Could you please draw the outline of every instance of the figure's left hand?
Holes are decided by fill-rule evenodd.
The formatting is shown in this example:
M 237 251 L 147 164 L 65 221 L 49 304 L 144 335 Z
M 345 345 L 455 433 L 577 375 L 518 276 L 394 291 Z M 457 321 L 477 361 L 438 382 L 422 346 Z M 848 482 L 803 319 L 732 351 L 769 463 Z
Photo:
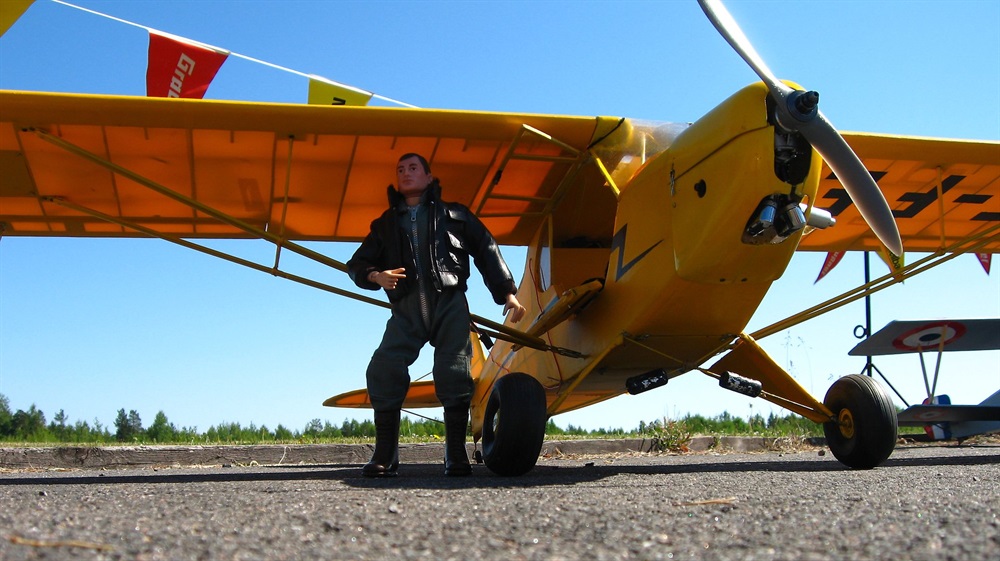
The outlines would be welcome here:
M 526 310 L 520 303 L 514 294 L 508 294 L 504 307 L 503 313 L 506 317 L 510 312 L 510 318 L 512 322 L 517 323 L 523 318 Z

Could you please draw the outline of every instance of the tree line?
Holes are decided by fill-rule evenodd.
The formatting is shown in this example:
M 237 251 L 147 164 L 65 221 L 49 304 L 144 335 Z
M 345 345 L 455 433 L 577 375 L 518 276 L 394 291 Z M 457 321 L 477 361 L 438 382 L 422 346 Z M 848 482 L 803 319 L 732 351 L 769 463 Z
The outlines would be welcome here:
M 158 412 L 150 425 L 146 428 L 137 410 L 119 409 L 112 426 L 106 426 L 95 418 L 93 424 L 80 420 L 71 423 L 62 409 L 48 422 L 46 415 L 33 404 L 28 409 L 11 412 L 8 398 L 0 393 L 0 441 L 39 443 L 192 443 L 233 443 L 280 442 L 346 438 L 373 438 L 376 432 L 372 421 L 349 420 L 338 426 L 319 419 L 312 420 L 301 430 L 292 430 L 279 423 L 274 429 L 252 423 L 247 427 L 237 423 L 223 423 L 212 426 L 202 433 L 196 427 L 179 427 L 170 421 L 163 411 Z M 416 436 L 443 436 L 443 427 L 438 427 L 436 422 L 426 421 L 414 422 L 405 418 L 401 424 L 401 434 Z
M 79 420 L 71 423 L 61 408 L 48 422 L 44 413 L 33 404 L 28 409 L 11 412 L 8 399 L 0 393 L 0 441 L 30 443 L 94 443 L 98 444 L 127 443 L 141 444 L 224 443 L 316 442 L 349 439 L 370 439 L 375 437 L 375 426 L 371 420 L 346 420 L 339 425 L 314 418 L 300 430 L 288 428 L 281 424 L 272 429 L 264 425 L 229 423 L 215 425 L 200 433 L 195 427 L 179 427 L 170 421 L 163 411 L 158 412 L 150 426 L 144 426 L 138 411 L 119 409 L 112 426 L 106 426 L 95 419 L 93 424 Z M 675 421 L 669 421 L 670 426 L 685 433 L 723 435 L 756 434 L 775 436 L 799 435 L 810 436 L 822 435 L 822 427 L 795 414 L 780 416 L 772 414 L 766 419 L 759 414 L 746 419 L 725 413 L 710 419 L 700 415 L 689 415 Z M 667 419 L 644 423 L 632 430 L 616 429 L 587 430 L 570 424 L 562 429 L 550 418 L 545 433 L 550 436 L 611 437 L 645 436 L 661 433 Z M 441 422 L 430 419 L 414 420 L 404 416 L 399 430 L 402 437 L 417 440 L 444 439 L 444 427 Z

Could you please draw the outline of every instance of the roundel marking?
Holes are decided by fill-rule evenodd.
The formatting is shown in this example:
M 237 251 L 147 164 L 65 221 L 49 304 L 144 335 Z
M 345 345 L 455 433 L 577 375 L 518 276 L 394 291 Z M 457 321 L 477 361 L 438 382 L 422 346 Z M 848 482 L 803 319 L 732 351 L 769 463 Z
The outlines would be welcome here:
M 895 338 L 891 343 L 895 348 L 906 351 L 917 351 L 937 348 L 944 341 L 945 346 L 959 339 L 966 333 L 967 329 L 962 323 L 955 321 L 940 321 L 921 325 Z

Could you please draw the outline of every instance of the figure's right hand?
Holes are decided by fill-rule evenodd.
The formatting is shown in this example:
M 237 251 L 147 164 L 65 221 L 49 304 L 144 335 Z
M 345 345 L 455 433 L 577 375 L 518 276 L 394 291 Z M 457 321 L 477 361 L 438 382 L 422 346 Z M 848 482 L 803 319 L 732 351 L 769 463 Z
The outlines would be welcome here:
M 400 280 L 406 278 L 405 272 L 405 268 L 397 268 L 397 269 L 382 271 L 375 274 L 373 279 L 376 284 L 387 290 L 395 289 L 399 281 Z

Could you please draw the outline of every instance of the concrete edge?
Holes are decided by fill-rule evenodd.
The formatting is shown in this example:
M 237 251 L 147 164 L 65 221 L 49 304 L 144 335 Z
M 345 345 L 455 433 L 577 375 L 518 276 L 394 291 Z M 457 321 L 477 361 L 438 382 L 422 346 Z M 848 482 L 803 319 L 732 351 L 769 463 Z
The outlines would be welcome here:
M 267 445 L 213 445 L 209 446 L 171 445 L 127 446 L 41 446 L 0 448 L 0 469 L 110 469 L 148 467 L 254 465 L 362 464 L 368 461 L 374 449 L 372 444 L 271 444 Z M 790 451 L 809 446 L 825 446 L 825 439 L 796 437 L 722 437 L 700 436 L 692 438 L 681 452 L 739 452 Z M 546 440 L 539 455 L 543 460 L 571 457 L 660 452 L 652 439 L 624 439 L 602 440 Z M 443 443 L 400 444 L 400 460 L 409 463 L 434 463 L 443 461 Z M 475 449 L 471 443 L 467 446 L 471 455 Z

